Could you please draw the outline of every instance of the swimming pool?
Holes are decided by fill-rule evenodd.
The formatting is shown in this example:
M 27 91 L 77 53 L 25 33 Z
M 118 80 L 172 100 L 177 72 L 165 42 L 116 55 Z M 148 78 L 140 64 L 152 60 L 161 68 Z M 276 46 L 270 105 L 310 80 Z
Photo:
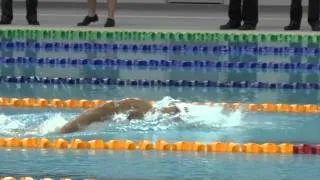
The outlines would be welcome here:
M 223 42 L 219 43 L 185 43 L 162 41 L 152 41 L 152 46 L 142 46 L 151 42 L 140 42 L 135 46 L 134 41 L 110 41 L 108 47 L 84 45 L 80 48 L 81 41 L 60 41 L 57 45 L 46 39 L 37 41 L 46 45 L 40 47 L 33 41 L 28 41 L 31 45 L 27 47 L 21 43 L 27 41 L 13 38 L 2 41 L 0 74 L 1 78 L 0 89 L 1 97 L 19 98 L 76 99 L 112 99 L 116 100 L 129 97 L 140 97 L 144 99 L 159 101 L 167 97 L 189 102 L 204 102 L 253 103 L 320 104 L 319 89 L 298 87 L 295 83 L 319 83 L 319 54 L 317 46 L 305 44 L 258 42 L 260 43 L 236 43 L 236 48 L 231 44 Z M 108 150 L 101 151 L 85 150 L 28 150 L 3 148 L 0 152 L 2 159 L 0 163 L 0 176 L 30 176 L 35 178 L 48 177 L 69 177 L 75 179 L 90 177 L 97 179 L 238 179 L 316 179 L 320 174 L 317 165 L 320 161 L 320 157 L 314 155 L 221 153 L 199 152 L 116 151 Z M 210 143 L 214 141 L 243 143 L 272 143 L 315 144 L 319 143 L 319 114 L 246 112 L 240 111 L 224 114 L 219 108 L 209 107 L 195 110 L 195 116 L 184 119 L 184 123 L 175 123 L 165 118 L 149 116 L 143 121 L 126 122 L 120 115 L 110 123 L 92 127 L 85 132 L 64 135 L 46 134 L 51 130 L 65 123 L 81 112 L 77 109 L 36 109 L 3 107 L 0 113 L 0 137 L 19 137 L 38 136 L 50 139 L 63 138 L 67 140 L 78 138 L 85 140 L 100 139 L 107 141 L 113 139 L 126 139 L 134 141 L 147 140 L 154 142 L 161 138 L 169 142 L 186 141 L 198 141 L 202 143 Z M 225 83 L 223 86 L 215 87 L 203 85 L 147 85 L 88 83 L 66 83 L 53 81 L 55 77 L 67 77 L 76 78 L 85 77 L 123 79 L 158 80 L 190 80 L 209 81 Z M 290 89 L 280 85 L 275 88 L 251 87 L 232 87 L 226 82 L 241 82 L 248 81 L 291 84 Z M 186 63 L 182 66 L 173 64 L 181 61 L 214 62 L 229 63 L 225 67 L 215 64 L 202 67 L 201 63 L 196 66 Z M 51 78 L 52 81 L 44 81 L 22 82 L 20 75 L 25 78 L 34 76 Z M 143 62 L 133 65 L 125 64 L 134 60 L 143 60 L 155 62 L 152 66 Z M 312 64 L 314 68 L 302 67 L 301 64 Z M 97 64 L 80 64 L 84 61 L 97 62 Z M 108 62 L 101 65 L 99 59 L 108 59 Z M 290 67 L 284 64 L 274 65 L 274 63 L 291 63 Z M 71 43 L 78 43 L 77 48 Z M 273 63 L 266 66 L 262 63 Z M 121 44 L 115 48 L 114 44 Z M 160 66 L 157 62 L 164 63 Z

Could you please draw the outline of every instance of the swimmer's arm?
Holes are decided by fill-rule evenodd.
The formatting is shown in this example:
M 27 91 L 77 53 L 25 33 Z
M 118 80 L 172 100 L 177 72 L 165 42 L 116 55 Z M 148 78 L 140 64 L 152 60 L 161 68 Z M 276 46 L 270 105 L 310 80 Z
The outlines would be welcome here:
M 110 120 L 111 116 L 115 114 L 115 111 L 114 104 L 112 101 L 101 106 L 83 113 L 75 119 L 63 126 L 58 132 L 60 134 L 72 133 L 75 132 L 80 131 L 84 129 L 91 124 L 95 122 L 99 122 L 106 121 Z

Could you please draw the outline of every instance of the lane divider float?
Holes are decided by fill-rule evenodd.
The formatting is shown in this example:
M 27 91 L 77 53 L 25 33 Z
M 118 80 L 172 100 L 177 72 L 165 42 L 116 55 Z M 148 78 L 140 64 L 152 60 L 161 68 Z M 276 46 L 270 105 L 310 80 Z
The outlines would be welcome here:
M 112 78 L 108 78 L 82 77 L 78 78 L 64 77 L 49 77 L 27 76 L 0 76 L 0 83 L 26 83 L 49 84 L 66 84 L 70 85 L 81 84 L 104 85 L 129 86 L 136 86 L 149 87 L 158 86 L 165 87 L 169 86 L 176 87 L 203 87 L 226 88 L 247 88 L 270 89 L 297 89 L 320 90 L 320 83 L 306 83 L 302 82 L 286 83 L 274 83 L 254 81 L 239 81 L 241 82 L 233 81 L 226 82 L 207 80 L 142 80 L 144 79 L 136 80 L 127 80 Z
M 280 144 L 268 143 L 261 144 L 251 143 L 242 144 L 234 143 L 214 142 L 206 144 L 194 141 L 181 141 L 173 143 L 169 143 L 163 140 L 158 140 L 154 143 L 146 140 L 141 140 L 137 142 L 129 140 L 116 140 L 104 141 L 99 139 L 95 140 L 86 141 L 79 139 L 73 139 L 70 141 L 60 138 L 51 141 L 45 138 L 32 138 L 34 137 L 20 139 L 14 137 L 12 138 L 0 138 L 0 148 L 41 149 L 74 149 L 113 150 L 135 150 L 148 151 L 152 150 L 159 151 L 182 151 L 205 152 L 237 153 L 256 153 L 299 154 L 315 154 L 320 155 L 320 145 L 296 144 L 284 143 Z
M 229 62 L 225 61 L 203 60 L 195 60 L 191 61 L 177 60 L 160 60 L 152 59 L 148 60 L 128 59 L 93 59 L 61 58 L 43 58 L 21 57 L 7 57 L 1 58 L 0 56 L 0 64 L 37 64 L 41 65 L 45 64 L 54 65 L 67 65 L 98 66 L 125 66 L 130 67 L 134 66 L 141 67 L 171 67 L 194 68 L 201 68 L 224 69 L 268 69 L 277 70 L 281 69 L 286 70 L 320 70 L 320 64 L 304 63 L 285 63 L 263 62 Z
M 46 108 L 69 109 L 80 109 L 78 108 L 87 109 L 94 108 L 100 106 L 109 101 L 99 99 L 97 100 L 92 100 L 80 99 L 82 100 L 72 99 L 65 100 L 57 99 L 49 99 L 41 98 L 37 99 L 31 98 L 24 98 L 20 99 L 18 98 L 14 98 L 0 97 L 0 107 L 26 108 Z M 297 104 L 272 104 L 268 103 L 262 104 L 255 104 L 251 103 L 247 104 L 243 103 L 217 103 L 213 102 L 205 103 L 194 102 L 191 104 L 199 105 L 214 106 L 218 106 L 222 107 L 226 110 L 239 110 L 253 112 L 270 112 L 274 113 L 278 112 L 283 113 L 320 113 L 320 105 L 312 104 L 303 105 Z
M 26 177 L 22 177 L 24 176 L 18 177 L 9 176 L 7 177 L 0 177 L 0 180 L 58 180 L 56 179 L 65 180 L 72 180 L 72 178 L 63 178 L 65 177 L 60 178 L 56 178 L 46 177 L 40 178 Z M 94 178 L 85 178 L 82 180 L 94 180 Z
M 281 47 L 263 46 L 243 44 L 239 45 L 208 45 L 186 44 L 174 44 L 170 45 L 164 44 L 139 44 L 107 43 L 102 43 L 94 42 L 96 43 L 82 42 L 48 42 L 26 41 L 2 41 L 0 44 L 0 48 L 12 49 L 19 50 L 31 49 L 35 50 L 56 51 L 83 51 L 106 52 L 110 51 L 139 52 L 157 52 L 161 51 L 163 53 L 171 52 L 176 53 L 189 53 L 191 52 L 196 54 L 200 53 L 211 54 L 228 54 L 239 55 L 243 54 L 260 55 L 272 55 L 276 56 L 283 55 L 316 55 L 320 54 L 320 47 L 286 47 L 288 46 Z
M 144 31 L 113 30 L 111 31 L 98 29 L 94 30 L 92 29 L 88 30 L 82 29 L 68 29 L 48 28 L 44 29 L 34 28 L 22 28 L 24 29 L 16 28 L 2 28 L 0 31 L 0 36 L 4 39 L 26 39 L 31 40 L 31 39 L 54 40 L 74 40 L 97 41 L 149 41 L 147 42 L 154 41 L 189 42 L 254 42 L 293 43 L 309 43 L 320 44 L 320 35 L 315 33 L 303 33 L 281 32 L 252 32 L 248 33 L 244 32 L 226 32 L 222 31 L 208 32 L 166 32 Z

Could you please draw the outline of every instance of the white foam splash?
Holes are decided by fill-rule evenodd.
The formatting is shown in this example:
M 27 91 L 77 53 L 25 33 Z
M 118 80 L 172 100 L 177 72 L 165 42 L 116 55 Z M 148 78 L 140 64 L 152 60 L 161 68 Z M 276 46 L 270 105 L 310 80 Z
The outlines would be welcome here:
M 67 123 L 67 121 L 65 117 L 63 117 L 61 113 L 37 113 L 33 114 L 29 113 L 27 114 L 12 115 L 8 115 L 0 114 L 0 132 L 2 135 L 13 136 L 26 136 L 31 135 L 35 136 L 39 135 L 39 136 L 54 132 L 57 129 L 61 127 L 65 124 Z
M 196 105 L 184 103 L 179 103 L 177 105 L 181 111 L 182 112 L 178 115 L 185 123 L 195 125 L 203 125 L 214 128 L 232 127 L 236 127 L 241 125 L 241 121 L 243 117 L 243 115 L 241 111 L 237 111 L 228 113 L 228 114 L 223 112 L 223 107 L 218 106 L 200 105 Z
M 0 117 L 0 131 L 5 134 L 12 132 L 14 130 L 19 129 L 24 125 L 20 122 L 16 121 L 12 119 L 11 118 L 10 116 L 6 116 L 3 114 L 1 114 Z
M 63 117 L 61 113 L 57 114 L 55 114 L 41 124 L 38 129 L 39 134 L 43 135 L 46 134 L 53 133 L 67 123 L 68 121 Z

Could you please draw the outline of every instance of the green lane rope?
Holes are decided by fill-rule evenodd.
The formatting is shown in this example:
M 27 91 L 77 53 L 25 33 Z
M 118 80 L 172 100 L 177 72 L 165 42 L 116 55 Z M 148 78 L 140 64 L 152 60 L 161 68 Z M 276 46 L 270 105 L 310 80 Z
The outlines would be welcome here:
M 320 43 L 320 34 L 310 33 L 289 33 L 283 32 L 279 33 L 273 32 L 243 32 L 241 33 L 232 31 L 227 33 L 222 31 L 210 32 L 167 32 L 145 31 L 138 31 L 122 30 L 108 31 L 100 29 L 53 29 L 17 28 L 18 29 L 11 28 L 0 29 L 0 38 L 5 39 L 19 39 L 42 40 L 65 40 L 88 41 L 150 41 L 148 42 L 157 41 L 184 42 L 228 42 L 243 43 L 241 42 L 250 43 L 260 42 L 279 43 L 311 43 L 315 44 Z

